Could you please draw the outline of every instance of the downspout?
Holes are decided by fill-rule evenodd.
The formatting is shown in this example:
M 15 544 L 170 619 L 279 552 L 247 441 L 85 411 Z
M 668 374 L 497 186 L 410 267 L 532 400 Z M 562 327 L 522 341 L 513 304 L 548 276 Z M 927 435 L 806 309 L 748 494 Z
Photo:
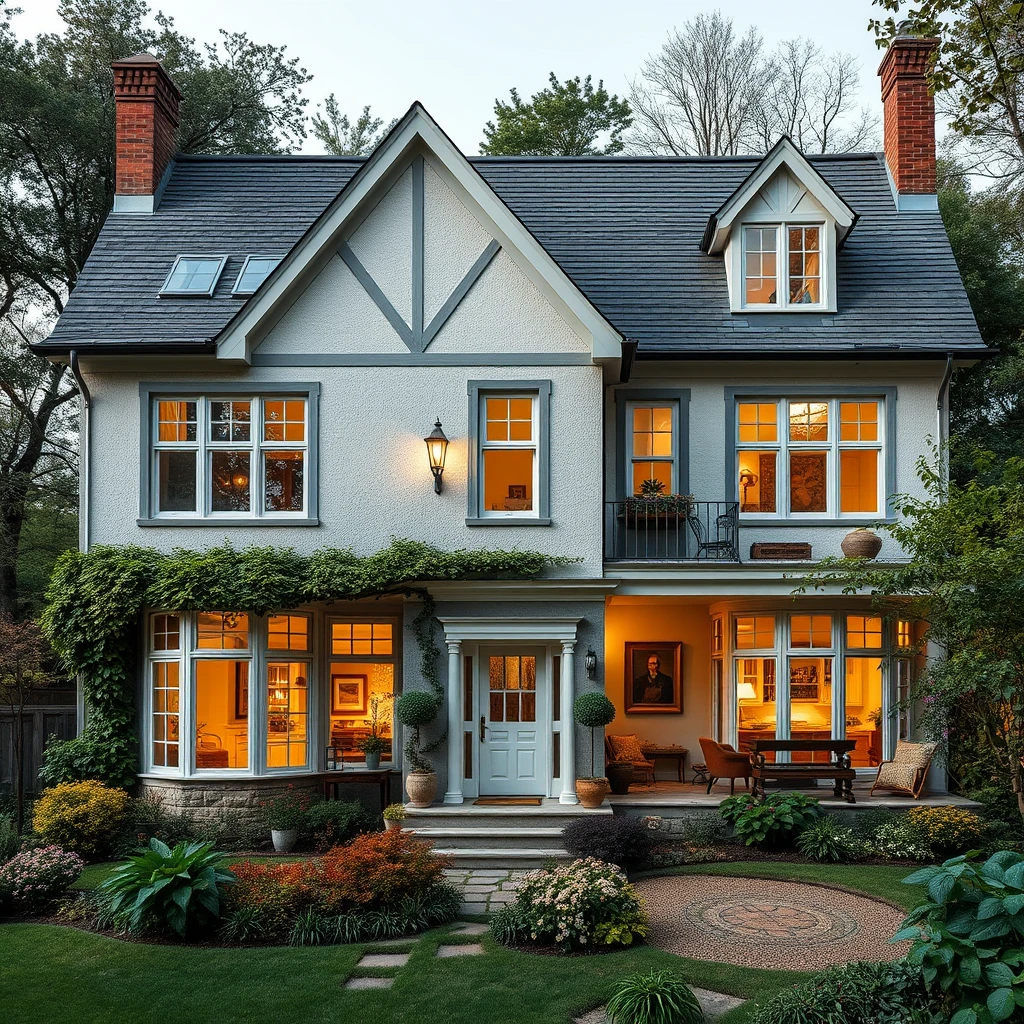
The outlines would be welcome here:
M 88 552 L 90 539 L 90 446 L 91 395 L 80 368 L 77 350 L 72 349 L 69 353 L 69 367 L 78 387 L 81 396 L 79 456 L 79 547 L 82 552 Z M 79 673 L 76 682 L 76 714 L 77 734 L 81 735 L 86 723 L 86 707 L 82 677 Z
M 948 450 L 949 433 L 948 426 L 948 397 L 953 369 L 953 352 L 947 352 L 947 359 L 937 398 L 937 422 L 938 453 L 941 485 L 944 495 L 948 484 L 949 465 Z

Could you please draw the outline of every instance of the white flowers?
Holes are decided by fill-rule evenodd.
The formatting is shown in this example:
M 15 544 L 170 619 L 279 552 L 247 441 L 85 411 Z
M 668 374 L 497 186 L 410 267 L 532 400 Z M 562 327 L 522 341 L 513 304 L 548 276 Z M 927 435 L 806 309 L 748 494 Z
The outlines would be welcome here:
M 0 866 L 0 903 L 9 902 L 22 911 L 34 909 L 63 892 L 79 877 L 84 866 L 82 859 L 77 855 L 55 846 L 45 847 L 24 851 Z

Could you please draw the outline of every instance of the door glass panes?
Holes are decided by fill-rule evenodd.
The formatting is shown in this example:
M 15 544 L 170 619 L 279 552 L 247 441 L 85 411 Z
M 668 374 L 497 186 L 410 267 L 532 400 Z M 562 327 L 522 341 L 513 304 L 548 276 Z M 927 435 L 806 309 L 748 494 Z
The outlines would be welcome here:
M 879 616 L 848 615 L 846 619 L 847 627 L 847 647 L 854 648 L 881 649 L 883 638 L 883 619 Z
M 158 661 L 152 663 L 152 764 L 154 768 L 179 766 L 179 663 Z
M 335 655 L 391 655 L 393 651 L 393 627 L 391 622 L 362 622 L 336 621 L 331 623 L 331 653 Z
M 489 709 L 491 722 L 536 722 L 536 658 L 532 656 L 490 656 L 489 661 Z
M 249 441 L 251 437 L 251 402 L 245 401 L 210 400 L 209 404 L 210 422 L 210 441 L 215 442 Z
M 197 436 L 197 403 L 193 401 L 183 401 L 166 400 L 157 402 L 158 418 L 158 440 L 165 442 L 178 442 L 195 441 Z
M 249 701 L 249 662 L 216 658 L 195 660 L 195 761 L 197 769 L 240 769 L 248 767 Z
M 832 619 L 830 614 L 817 614 L 815 615 L 793 615 L 790 620 L 791 636 L 791 648 L 832 648 Z
M 272 768 L 305 766 L 308 760 L 308 699 L 309 665 L 304 662 L 270 662 L 267 667 L 267 767 Z
M 735 647 L 740 650 L 771 649 L 775 646 L 775 621 L 774 616 L 737 616 L 735 620 Z
M 834 658 L 829 657 L 792 657 L 788 659 L 789 675 L 791 739 L 826 740 L 832 739 L 832 691 Z M 793 752 L 792 757 L 794 762 L 828 762 L 831 755 L 825 752 Z
M 229 650 L 246 649 L 248 645 L 248 614 L 241 613 L 199 612 L 197 618 L 197 646 L 202 649 L 214 649 Z
M 790 227 L 788 231 L 789 251 L 789 301 L 794 304 L 819 303 L 821 294 L 821 272 L 820 227 Z
M 288 650 L 307 651 L 309 647 L 309 619 L 303 615 L 270 615 L 268 619 L 268 626 L 267 647 L 272 650 Z
M 198 453 L 193 450 L 160 450 L 157 454 L 158 500 L 159 510 L 165 512 L 196 512 L 197 478 L 196 466 Z
M 746 752 L 754 740 L 776 738 L 777 679 L 775 658 L 738 658 L 735 663 L 737 686 L 737 717 L 739 749 Z
M 645 491 L 644 485 L 655 493 L 671 494 L 674 490 L 673 474 L 674 462 L 673 409 L 669 406 L 633 406 L 632 411 L 632 440 L 631 459 L 632 493 L 639 494 Z M 647 481 L 656 481 L 653 486 Z
M 239 451 L 214 450 L 210 455 L 211 461 L 211 508 L 213 512 L 248 512 L 250 507 L 250 451 Z
M 854 767 L 868 768 L 877 766 L 882 758 L 884 724 L 882 714 L 882 664 L 879 654 L 871 657 L 846 657 L 845 662 L 845 682 L 846 690 L 845 709 L 847 738 L 857 742 L 856 750 L 851 754 Z
M 775 304 L 777 300 L 777 227 L 745 227 L 744 232 L 744 256 L 745 262 L 744 273 L 745 281 L 744 298 L 746 304 Z
M 740 450 L 739 455 L 738 489 L 740 497 L 740 511 L 747 513 L 767 512 L 772 513 L 777 512 L 777 463 L 778 453 L 774 451 Z

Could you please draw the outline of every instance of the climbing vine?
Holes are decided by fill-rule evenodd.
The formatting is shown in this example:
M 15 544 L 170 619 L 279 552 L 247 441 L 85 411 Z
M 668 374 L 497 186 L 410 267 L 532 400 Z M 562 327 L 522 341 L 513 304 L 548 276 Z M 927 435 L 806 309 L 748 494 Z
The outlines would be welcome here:
M 422 597 L 423 607 L 410 625 L 421 655 L 422 676 L 440 704 L 444 696 L 437 666 L 441 651 L 434 635 L 434 603 L 425 585 L 432 582 L 479 579 L 530 578 L 549 567 L 572 560 L 527 551 L 473 550 L 444 551 L 420 542 L 396 539 L 386 548 L 370 556 L 358 556 L 350 550 L 323 548 L 306 557 L 289 548 L 252 547 L 238 551 L 229 544 L 199 551 L 178 548 L 168 553 L 137 546 L 97 546 L 86 553 L 66 551 L 58 560 L 48 590 L 42 626 L 70 672 L 81 675 L 89 713 L 86 728 L 77 739 L 49 745 L 43 776 L 50 783 L 69 778 L 96 778 L 122 786 L 134 781 L 137 757 L 135 736 L 136 654 L 141 617 L 146 608 L 174 611 L 230 610 L 261 615 L 313 602 L 402 595 Z M 435 749 L 440 739 L 422 751 Z

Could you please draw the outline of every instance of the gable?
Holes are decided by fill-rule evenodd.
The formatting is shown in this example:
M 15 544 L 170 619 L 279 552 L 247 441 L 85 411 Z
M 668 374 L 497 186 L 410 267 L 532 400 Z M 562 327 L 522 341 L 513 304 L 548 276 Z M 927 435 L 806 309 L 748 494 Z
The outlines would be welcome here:
M 777 221 L 789 218 L 802 219 L 806 218 L 821 221 L 829 220 L 829 214 L 803 183 L 798 181 L 788 169 L 782 168 L 770 178 L 741 210 L 736 219 L 743 222 L 756 221 Z

